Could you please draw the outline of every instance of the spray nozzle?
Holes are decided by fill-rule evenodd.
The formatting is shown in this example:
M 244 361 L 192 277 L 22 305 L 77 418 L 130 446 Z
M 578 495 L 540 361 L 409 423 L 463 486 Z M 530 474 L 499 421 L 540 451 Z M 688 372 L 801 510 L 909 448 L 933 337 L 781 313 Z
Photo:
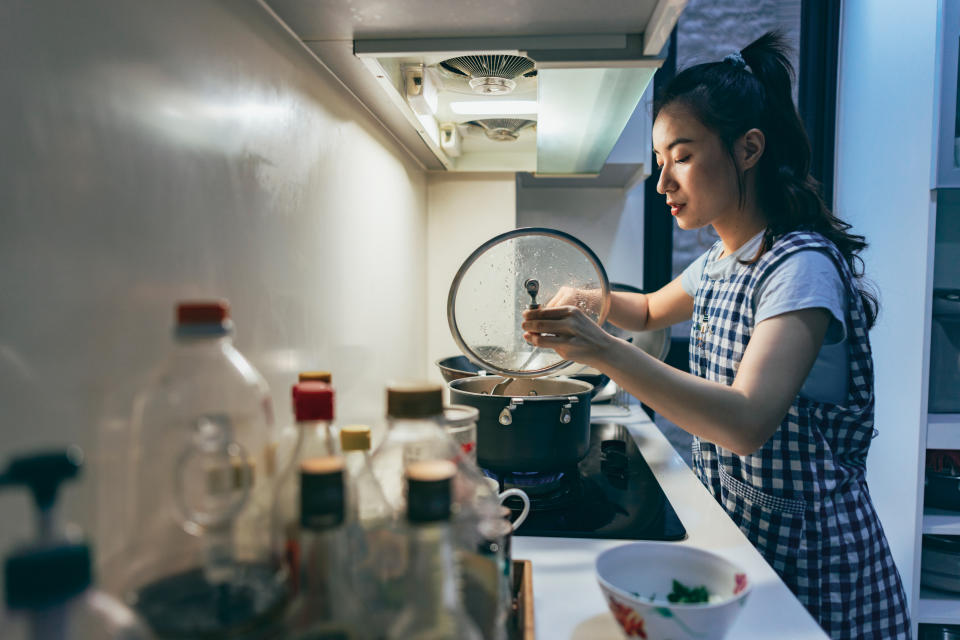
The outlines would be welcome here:
M 12 460 L 4 473 L 0 475 L 0 486 L 27 486 L 33 494 L 36 505 L 42 512 L 48 510 L 54 505 L 60 485 L 65 481 L 75 478 L 79 473 L 83 460 L 83 454 L 79 447 L 73 446 L 63 450 L 18 457 Z

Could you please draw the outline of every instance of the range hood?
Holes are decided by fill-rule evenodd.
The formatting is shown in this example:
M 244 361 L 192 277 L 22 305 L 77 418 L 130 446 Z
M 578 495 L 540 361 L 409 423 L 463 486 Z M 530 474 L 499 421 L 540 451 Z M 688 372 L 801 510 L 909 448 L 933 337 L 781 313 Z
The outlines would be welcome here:
M 419 0 L 386 3 L 381 0 L 266 0 L 281 20 L 290 28 L 428 171 L 521 171 L 543 176 L 591 176 L 599 173 L 663 59 L 665 44 L 687 0 L 651 0 L 575 2 L 542 0 L 488 0 L 484 3 Z

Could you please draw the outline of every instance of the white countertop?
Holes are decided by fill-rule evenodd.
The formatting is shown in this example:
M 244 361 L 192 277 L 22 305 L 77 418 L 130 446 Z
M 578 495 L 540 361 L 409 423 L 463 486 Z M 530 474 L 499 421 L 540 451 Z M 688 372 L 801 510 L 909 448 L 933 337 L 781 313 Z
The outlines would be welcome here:
M 823 639 L 828 637 L 686 465 L 656 426 L 639 407 L 632 407 L 628 418 L 603 417 L 603 405 L 594 405 L 593 421 L 617 422 L 627 426 L 659 483 L 687 531 L 689 537 L 677 543 L 709 550 L 727 558 L 745 569 L 753 586 L 746 605 L 727 637 L 745 640 Z M 512 544 L 513 558 L 532 561 L 536 637 L 541 640 L 573 639 L 580 640 L 620 640 L 624 637 L 608 609 L 595 578 L 594 561 L 601 551 L 623 544 L 625 540 L 607 540 L 514 536 Z

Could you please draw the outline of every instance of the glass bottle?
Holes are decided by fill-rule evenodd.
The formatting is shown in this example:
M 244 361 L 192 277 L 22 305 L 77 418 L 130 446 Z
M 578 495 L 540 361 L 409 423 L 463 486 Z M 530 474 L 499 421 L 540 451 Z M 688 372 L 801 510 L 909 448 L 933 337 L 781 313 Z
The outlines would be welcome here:
M 477 408 L 465 405 L 450 405 L 444 408 L 444 417 L 445 429 L 459 447 L 459 453 L 475 466 L 477 463 L 476 443 L 477 439 L 477 423 L 479 412 Z
M 347 507 L 346 512 L 346 526 L 349 534 L 353 573 L 357 594 L 365 606 L 370 631 L 377 637 L 383 636 L 396 612 L 404 596 L 402 579 L 407 548 L 405 533 L 396 528 L 391 509 L 373 472 L 370 459 L 371 429 L 366 425 L 349 425 L 339 430 L 345 466 Z
M 456 473 L 456 467 L 451 461 L 429 460 L 414 462 L 408 465 L 406 471 L 408 501 L 407 516 L 409 531 L 411 566 L 407 604 L 396 622 L 390 629 L 389 638 L 400 640 L 479 640 L 483 637 L 463 606 L 459 586 L 459 568 L 456 558 L 453 529 L 451 525 L 451 494 L 452 480 Z
M 510 546 L 512 527 L 507 516 L 496 519 L 484 519 L 478 525 L 478 543 L 475 553 L 461 552 L 463 583 L 463 597 L 468 613 L 481 630 L 486 640 L 504 640 L 507 636 L 507 622 L 511 607 L 512 573 L 511 569 Z M 510 510 L 504 507 L 509 515 Z
M 334 416 L 334 391 L 328 384 L 321 382 L 299 382 L 292 387 L 292 399 L 295 422 L 281 430 L 276 447 L 276 452 L 279 468 L 273 512 L 274 530 L 282 537 L 283 561 L 289 569 L 292 589 L 296 590 L 298 578 L 300 503 L 300 465 L 304 460 L 340 455 L 340 445 L 338 432 L 332 423 Z
M 441 459 L 455 462 L 457 469 L 453 495 L 454 511 L 458 516 L 465 511 L 470 511 L 496 514 L 498 505 L 496 497 L 490 489 L 477 466 L 460 453 L 460 448 L 445 429 L 446 422 L 442 400 L 442 386 L 430 383 L 392 384 L 387 390 L 387 420 L 388 430 L 384 440 L 373 455 L 373 468 L 396 517 L 402 518 L 407 510 L 404 490 L 405 467 L 416 461 Z
M 480 522 L 499 518 L 499 501 L 479 468 L 467 457 L 445 429 L 446 422 L 441 385 L 413 383 L 388 387 L 388 433 L 373 457 L 374 470 L 397 517 L 402 522 L 406 509 L 406 497 L 403 492 L 406 467 L 415 462 L 443 460 L 454 464 L 455 472 L 451 494 L 455 548 L 460 562 L 471 569 L 464 574 L 468 590 L 472 593 L 477 591 L 490 592 L 484 585 L 494 569 L 490 556 L 479 552 L 485 540 L 479 529 Z M 399 603 L 395 597 L 403 597 L 404 580 L 392 580 L 386 587 L 387 593 L 393 596 L 390 609 L 395 612 Z M 404 555 L 395 555 L 393 573 L 403 573 Z M 488 619 L 477 620 L 483 626 L 488 626 Z
M 347 520 L 356 522 L 363 527 L 380 526 L 390 520 L 391 508 L 373 471 L 370 452 L 371 444 L 371 428 L 366 425 L 349 425 L 340 429 L 340 441 L 344 459 L 347 482 L 348 510 Z
M 224 638 L 259 627 L 280 615 L 288 597 L 284 571 L 277 564 L 270 514 L 274 488 L 273 419 L 269 390 L 263 378 L 233 345 L 229 305 L 224 301 L 181 302 L 177 307 L 173 349 L 135 400 L 128 472 L 131 502 L 126 512 L 131 515 L 118 570 L 107 572 L 118 577 L 120 589 L 158 636 Z
M 299 465 L 300 500 L 299 543 L 301 551 L 301 561 L 298 568 L 300 588 L 287 616 L 284 637 L 307 640 L 312 639 L 349 640 L 362 637 L 359 604 L 351 574 L 351 560 L 345 520 L 346 507 L 343 459 L 337 455 L 303 460 Z

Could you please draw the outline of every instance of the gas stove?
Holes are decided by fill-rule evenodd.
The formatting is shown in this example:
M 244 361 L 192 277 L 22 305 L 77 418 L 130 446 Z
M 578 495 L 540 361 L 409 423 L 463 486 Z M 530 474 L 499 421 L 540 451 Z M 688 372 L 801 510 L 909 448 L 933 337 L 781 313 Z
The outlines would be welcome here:
M 532 536 L 659 540 L 679 540 L 686 537 L 686 532 L 626 427 L 620 424 L 594 423 L 591 427 L 591 440 L 588 453 L 575 468 L 547 473 L 523 472 L 496 474 L 485 471 L 487 475 L 498 480 L 502 491 L 514 487 L 523 489 L 531 500 L 531 510 L 526 520 L 513 535 Z M 521 507 L 520 500 L 510 497 L 505 504 L 518 514 Z

